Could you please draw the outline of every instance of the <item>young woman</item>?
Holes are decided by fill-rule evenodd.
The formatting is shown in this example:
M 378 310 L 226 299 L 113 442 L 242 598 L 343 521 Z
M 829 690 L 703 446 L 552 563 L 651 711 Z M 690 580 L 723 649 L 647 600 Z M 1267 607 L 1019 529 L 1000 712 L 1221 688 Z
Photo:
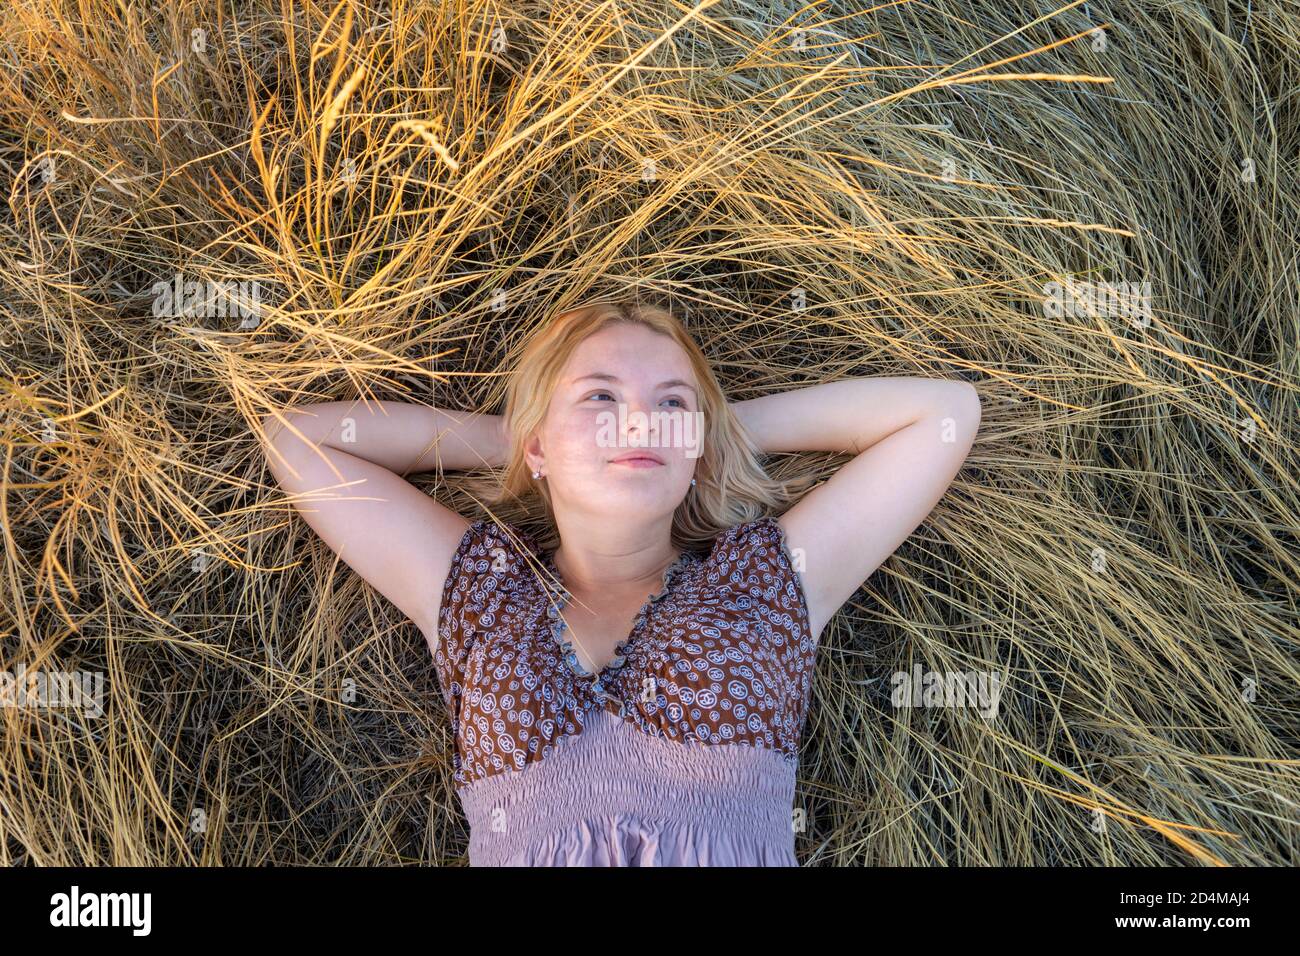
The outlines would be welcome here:
M 503 416 L 458 413 L 398 403 L 326 403 L 269 415 L 262 421 L 270 468 L 305 520 L 343 560 L 419 626 L 429 644 L 456 740 L 455 785 L 470 824 L 471 865 L 796 865 L 792 803 L 818 638 L 828 620 L 931 511 L 966 458 L 981 419 L 977 392 L 967 382 L 901 377 L 849 379 L 729 404 L 697 344 L 668 311 L 644 305 L 596 304 L 561 313 L 532 338 L 512 375 Z M 504 521 L 465 519 L 414 488 L 402 475 L 437 468 L 466 469 L 503 469 L 493 504 L 534 494 L 547 517 L 545 541 Z M 765 513 L 784 497 L 758 464 L 761 452 L 838 451 L 855 456 L 778 517 Z

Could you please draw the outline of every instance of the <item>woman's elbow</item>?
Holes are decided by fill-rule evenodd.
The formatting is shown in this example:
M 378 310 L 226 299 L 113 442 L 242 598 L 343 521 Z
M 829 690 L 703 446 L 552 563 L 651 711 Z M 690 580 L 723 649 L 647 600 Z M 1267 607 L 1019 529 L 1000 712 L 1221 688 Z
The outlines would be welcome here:
M 982 402 L 979 392 L 972 383 L 963 381 L 962 396 L 963 405 L 961 414 L 966 421 L 970 437 L 970 444 L 973 445 L 982 419 Z
M 291 421 L 295 410 L 291 408 L 284 408 L 264 414 L 259 417 L 258 437 L 262 444 L 267 445 L 273 444 L 280 436 L 286 422 Z
M 977 426 L 982 413 L 982 401 L 978 390 L 974 384 L 968 381 L 961 380 L 955 383 L 958 385 L 965 413 L 970 416 Z
M 945 389 L 942 399 L 939 415 L 945 426 L 945 441 L 960 443 L 969 449 L 977 434 L 982 415 L 982 403 L 978 390 L 970 382 L 963 380 L 953 380 L 944 382 Z
M 982 406 L 979 392 L 971 382 L 963 379 L 935 379 L 934 384 L 937 393 L 934 399 L 939 413 L 944 416 L 954 415 L 964 420 L 978 424 L 981 414 Z

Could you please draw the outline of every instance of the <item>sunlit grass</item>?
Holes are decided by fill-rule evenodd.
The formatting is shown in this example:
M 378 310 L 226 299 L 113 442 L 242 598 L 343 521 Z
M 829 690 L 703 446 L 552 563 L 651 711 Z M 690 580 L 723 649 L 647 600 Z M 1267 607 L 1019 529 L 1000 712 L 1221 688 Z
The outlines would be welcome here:
M 367 396 L 498 412 L 513 348 L 551 312 L 597 296 L 651 296 L 683 314 L 735 399 L 854 374 L 968 376 L 986 400 L 979 441 L 950 494 L 823 634 L 796 804 L 807 816 L 796 846 L 808 864 L 1294 864 L 1297 838 L 1297 261 L 1297 10 L 1284 4 L 1199 6 L 1043 9 L 1031 3 L 842 5 L 561 3 L 526 9 L 494 4 L 29 3 L 0 12 L 0 166 L 7 214 L 0 218 L 1 670 L 96 670 L 105 673 L 105 717 L 64 709 L 0 707 L 0 860 L 41 865 L 462 862 L 465 836 L 451 781 L 452 742 L 427 647 L 415 628 L 329 552 L 274 489 L 251 429 L 271 405 Z M 925 670 L 994 672 L 1007 684 L 995 719 L 967 709 L 892 707 L 891 674 Z M 1045 309 L 1046 283 L 1150 283 L 1150 318 Z M 471 485 L 451 474 L 413 480 L 471 517 Z M 212 307 L 177 316 L 157 304 L 180 275 Z M 774 459 L 773 475 L 827 474 L 843 460 L 820 455 Z

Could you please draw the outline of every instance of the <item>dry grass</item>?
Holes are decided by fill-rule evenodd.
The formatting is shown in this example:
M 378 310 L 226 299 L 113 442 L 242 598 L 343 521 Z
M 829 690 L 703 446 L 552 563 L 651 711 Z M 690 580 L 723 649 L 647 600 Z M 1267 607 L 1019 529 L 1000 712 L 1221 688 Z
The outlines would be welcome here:
M 598 294 L 652 294 L 682 309 L 735 399 L 851 374 L 969 375 L 987 400 L 981 436 L 951 494 L 824 633 L 797 801 L 808 817 L 797 848 L 808 864 L 1296 864 L 1297 752 L 1297 128 L 1300 9 L 1287 2 L 1041 7 L 1030 3 L 771 4 L 496 4 L 124 3 L 30 0 L 0 13 L 0 170 L 9 213 L 0 218 L 0 412 L 3 430 L 0 670 L 98 670 L 105 675 L 105 717 L 66 708 L 0 708 L 0 859 L 41 864 L 459 863 L 466 836 L 451 786 L 450 735 L 427 649 L 416 630 L 328 551 L 274 490 L 249 425 L 271 404 L 369 396 L 496 411 L 509 352 L 545 314 Z M 1004 675 L 1000 712 L 890 706 L 890 674 L 913 666 Z M 1109 313 L 1052 316 L 1042 305 L 1044 282 L 1068 279 L 1151 283 L 1150 323 Z M 258 283 L 252 316 L 156 316 L 154 283 L 185 279 Z M 462 477 L 426 475 L 417 483 L 474 516 Z M 781 456 L 773 474 L 827 473 L 827 456 Z

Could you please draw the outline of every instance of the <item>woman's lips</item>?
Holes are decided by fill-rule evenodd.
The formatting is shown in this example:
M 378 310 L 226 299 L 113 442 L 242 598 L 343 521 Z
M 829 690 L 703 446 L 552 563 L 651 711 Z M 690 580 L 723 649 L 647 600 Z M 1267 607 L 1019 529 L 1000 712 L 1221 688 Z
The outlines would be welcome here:
M 635 458 L 626 458 L 613 461 L 612 464 L 621 465 L 634 468 L 646 468 L 661 467 L 664 465 L 655 459 L 643 457 L 637 457 Z

